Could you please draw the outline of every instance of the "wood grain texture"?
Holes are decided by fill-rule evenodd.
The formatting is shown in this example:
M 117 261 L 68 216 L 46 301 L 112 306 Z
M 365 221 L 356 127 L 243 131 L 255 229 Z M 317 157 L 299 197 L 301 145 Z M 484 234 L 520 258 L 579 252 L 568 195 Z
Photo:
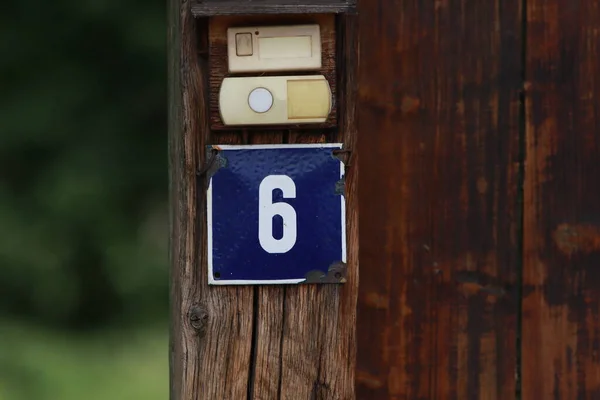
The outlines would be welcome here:
M 204 161 L 204 145 L 209 137 L 207 120 L 208 68 L 206 40 L 197 41 L 197 37 L 205 38 L 207 34 L 207 19 L 193 20 L 187 0 L 169 0 L 169 82 L 170 238 L 171 289 L 170 394 L 172 400 L 209 399 L 245 399 L 250 378 L 250 361 L 252 330 L 253 288 L 237 287 L 208 288 L 206 272 L 206 238 L 205 180 L 198 179 L 197 172 Z
M 527 16 L 526 102 L 527 106 L 524 241 L 524 297 L 523 301 L 522 378 L 523 399 L 585 400 L 600 399 L 600 131 L 600 4 L 595 0 L 529 0 Z
M 293 73 L 269 72 L 258 75 L 286 75 L 321 74 L 325 76 L 329 83 L 334 99 L 337 95 L 336 66 L 336 48 L 335 15 L 271 16 L 238 16 L 210 18 L 209 36 L 210 84 L 210 123 L 213 130 L 229 130 L 233 129 L 224 125 L 220 116 L 218 99 L 221 85 L 224 78 L 230 76 L 254 76 L 259 74 L 246 73 L 242 74 L 229 74 L 228 69 L 227 42 L 227 28 L 235 26 L 302 24 L 316 23 L 320 25 L 322 42 L 322 68 L 317 71 Z M 335 103 L 326 122 L 322 124 L 303 125 L 307 128 L 320 129 L 336 126 L 337 114 L 337 107 Z M 291 128 L 289 126 L 273 126 L 269 129 L 279 130 Z M 253 130 L 265 130 L 265 127 L 246 127 Z M 293 125 L 295 130 L 301 125 Z
M 255 364 L 252 392 L 255 399 L 287 399 L 291 400 L 312 399 L 354 399 L 354 380 L 356 345 L 355 339 L 356 307 L 358 288 L 358 218 L 356 181 L 358 168 L 355 164 L 347 169 L 346 190 L 348 261 L 348 279 L 344 285 L 304 285 L 280 287 L 257 287 L 257 300 L 255 314 Z M 349 150 L 356 142 L 355 100 L 356 92 L 355 88 L 357 65 L 355 46 L 357 42 L 357 25 L 355 17 L 343 16 L 340 20 L 342 43 L 349 41 L 349 46 L 341 48 L 340 64 L 348 79 L 340 77 L 340 103 L 343 110 L 338 134 L 331 130 L 290 130 L 283 140 L 289 143 L 318 143 L 342 141 Z M 272 143 L 281 140 L 278 132 L 263 131 L 250 134 L 254 143 Z
M 359 123 L 360 175 L 360 254 L 361 276 L 358 311 L 357 399 L 427 400 L 442 399 L 514 399 L 516 355 L 518 242 L 519 91 L 521 86 L 521 24 L 519 0 L 499 2 L 374 0 L 359 3 L 360 33 Z
M 293 0 L 197 0 L 192 3 L 192 11 L 195 16 L 238 15 L 267 14 L 280 14 L 344 13 L 353 12 L 357 3 L 353 0 L 305 0 L 303 1 Z
M 194 248 L 185 246 L 185 233 L 188 229 L 188 221 L 194 221 L 195 202 L 186 199 L 194 197 L 193 179 L 194 171 L 186 171 L 185 154 L 186 141 L 190 141 L 189 135 L 183 135 L 182 90 L 180 83 L 182 78 L 180 67 L 182 61 L 181 34 L 182 24 L 180 18 L 180 5 L 178 0 L 171 0 L 168 4 L 168 39 L 168 104 L 169 136 L 168 143 L 169 165 L 169 261 L 171 269 L 170 282 L 170 302 L 172 306 L 171 312 L 169 350 L 169 361 L 170 399 L 180 399 L 183 391 L 184 382 L 182 377 L 185 371 L 185 365 L 178 361 L 185 351 L 183 341 L 181 337 L 183 333 L 180 327 L 183 323 L 184 316 L 179 312 L 181 301 L 179 265 L 193 264 L 194 254 Z

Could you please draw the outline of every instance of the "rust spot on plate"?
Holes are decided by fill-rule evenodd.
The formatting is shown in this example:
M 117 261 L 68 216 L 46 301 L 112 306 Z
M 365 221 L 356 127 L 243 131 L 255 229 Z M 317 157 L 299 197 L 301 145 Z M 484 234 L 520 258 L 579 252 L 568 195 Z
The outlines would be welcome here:
M 570 256 L 576 253 L 590 253 L 596 251 L 600 251 L 600 227 L 594 225 L 582 224 L 571 225 L 566 223 L 558 226 L 553 235 L 554 241 L 558 249 L 564 254 Z

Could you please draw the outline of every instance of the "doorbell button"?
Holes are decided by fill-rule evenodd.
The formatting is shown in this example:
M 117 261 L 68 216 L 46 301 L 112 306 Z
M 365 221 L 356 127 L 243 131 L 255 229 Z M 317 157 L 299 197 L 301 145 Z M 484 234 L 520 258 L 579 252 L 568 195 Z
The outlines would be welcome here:
M 322 123 L 326 121 L 331 111 L 333 102 L 329 83 L 323 75 L 306 75 L 300 76 L 226 77 L 222 82 L 219 95 L 219 110 L 224 125 L 252 125 L 305 124 Z
M 259 113 L 263 113 L 268 111 L 272 107 L 273 103 L 273 97 L 267 89 L 263 88 L 256 88 L 250 92 L 248 99 L 249 106 L 254 112 Z

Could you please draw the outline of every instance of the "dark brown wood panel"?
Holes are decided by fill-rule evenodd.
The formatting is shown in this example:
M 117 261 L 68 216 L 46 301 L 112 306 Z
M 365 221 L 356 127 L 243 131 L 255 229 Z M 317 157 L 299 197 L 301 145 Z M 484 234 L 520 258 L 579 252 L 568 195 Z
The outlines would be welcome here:
M 375 0 L 359 3 L 360 35 L 359 121 L 360 177 L 360 276 L 358 316 L 357 398 L 422 400 L 445 399 L 489 399 L 506 400 L 515 398 L 516 336 L 518 308 L 519 220 L 518 192 L 519 156 L 519 92 L 521 85 L 521 6 L 519 0 L 497 2 L 456 0 L 425 1 Z
M 255 25 L 275 25 L 316 23 L 320 25 L 322 50 L 322 67 L 319 71 L 303 72 L 285 72 L 283 75 L 322 74 L 328 80 L 334 99 L 337 95 L 336 64 L 336 42 L 335 15 L 329 15 L 319 14 L 317 15 L 268 16 L 231 16 L 211 18 L 209 32 L 210 81 L 210 123 L 213 130 L 229 130 L 233 128 L 223 125 L 220 114 L 218 101 L 221 84 L 224 78 L 230 76 L 252 76 L 257 74 L 248 73 L 242 74 L 229 74 L 228 69 L 227 42 L 227 28 L 236 26 Z M 336 126 L 337 112 L 337 106 L 335 103 L 326 122 L 321 124 L 304 125 L 308 128 L 319 129 Z M 260 75 L 282 75 L 282 72 L 260 73 Z M 273 126 L 269 129 L 279 130 L 286 127 Z M 265 128 L 247 127 L 254 130 L 263 130 Z
M 354 11 L 356 3 L 355 0 L 305 0 L 301 1 L 295 0 L 197 0 L 193 2 L 192 11 L 195 16 L 236 15 L 269 14 L 299 14 L 322 13 L 342 13 Z
M 523 399 L 588 400 L 600 399 L 600 80 L 600 3 L 595 0 L 529 0 L 527 16 L 527 134 L 525 182 L 523 330 L 522 354 L 523 362 L 522 375 Z

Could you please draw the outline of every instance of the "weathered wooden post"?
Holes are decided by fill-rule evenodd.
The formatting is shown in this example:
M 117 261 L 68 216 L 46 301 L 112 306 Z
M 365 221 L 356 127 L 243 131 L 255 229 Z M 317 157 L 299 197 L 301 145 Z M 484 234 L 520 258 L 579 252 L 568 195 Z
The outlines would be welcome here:
M 358 305 L 357 399 L 484 399 L 489 400 L 600 399 L 600 85 L 600 6 L 597 0 L 416 1 L 402 0 L 371 0 L 360 3 L 359 147 L 361 154 L 360 188 L 361 280 Z
M 205 1 L 169 0 L 169 146 L 170 168 L 171 290 L 170 399 L 354 399 L 355 327 L 358 280 L 357 170 L 355 100 L 358 52 L 355 7 L 351 0 Z

